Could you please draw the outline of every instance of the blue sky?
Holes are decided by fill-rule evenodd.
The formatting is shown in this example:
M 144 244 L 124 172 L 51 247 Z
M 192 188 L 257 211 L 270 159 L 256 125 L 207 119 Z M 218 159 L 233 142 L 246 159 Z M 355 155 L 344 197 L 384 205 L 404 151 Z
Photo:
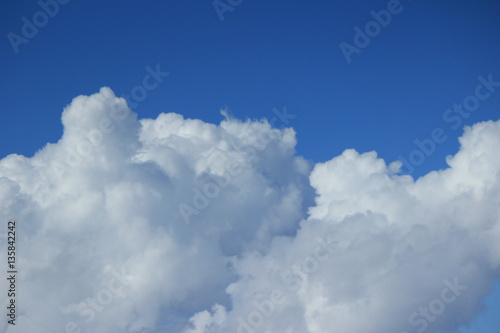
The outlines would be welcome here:
M 402 156 L 407 159 L 417 147 L 414 140 L 428 140 L 436 128 L 448 139 L 435 144 L 435 150 L 410 172 L 415 178 L 446 166 L 445 157 L 457 151 L 462 126 L 499 118 L 500 90 L 491 93 L 468 118 L 461 118 L 458 130 L 442 118 L 446 111 L 470 96 L 481 82 L 478 77 L 500 81 L 500 0 L 454 1 L 406 0 L 401 2 L 390 22 L 371 38 L 370 43 L 347 61 L 339 45 L 344 42 L 354 45 L 355 27 L 361 28 L 374 19 L 370 12 L 387 9 L 388 1 L 245 1 L 219 16 L 211 1 L 132 1 L 128 0 L 90 1 L 73 0 L 59 6 L 58 12 L 25 43 L 14 45 L 8 38 L 9 33 L 22 34 L 24 16 L 33 23 L 33 16 L 42 9 L 36 1 L 24 2 L 5 0 L 0 3 L 0 30 L 3 37 L 0 46 L 0 142 L 0 157 L 15 153 L 31 156 L 49 142 L 56 142 L 62 135 L 61 112 L 77 95 L 95 93 L 103 86 L 108 86 L 119 96 L 130 94 L 148 72 L 146 68 L 158 68 L 170 74 L 134 108 L 140 118 L 154 118 L 160 113 L 174 112 L 218 124 L 223 118 L 219 111 L 226 108 L 238 119 L 272 118 L 274 108 L 296 115 L 289 123 L 297 132 L 299 154 L 314 162 L 325 162 L 350 147 L 362 152 L 374 150 L 389 163 Z M 500 324 L 491 314 L 500 311 L 497 292 L 488 304 L 490 311 L 478 320 L 477 326 L 462 333 L 494 333 Z

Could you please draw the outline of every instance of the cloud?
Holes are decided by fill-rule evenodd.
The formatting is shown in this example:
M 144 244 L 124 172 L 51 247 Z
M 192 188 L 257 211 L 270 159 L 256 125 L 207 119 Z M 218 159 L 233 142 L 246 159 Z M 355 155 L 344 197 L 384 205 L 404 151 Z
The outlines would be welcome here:
M 317 193 L 315 205 L 309 209 L 309 217 L 302 222 L 296 237 L 275 238 L 270 251 L 265 255 L 249 254 L 238 263 L 239 280 L 226 288 L 234 303 L 223 324 L 210 326 L 193 316 L 191 323 L 194 328 L 184 332 L 195 332 L 198 326 L 215 327 L 205 332 L 254 332 L 263 331 L 326 332 L 335 327 L 335 332 L 396 332 L 453 331 L 480 311 L 479 300 L 490 292 L 492 280 L 499 278 L 499 209 L 500 153 L 497 148 L 500 141 L 500 122 L 489 121 L 467 128 L 460 142 L 462 146 L 459 152 L 448 160 L 450 168 L 428 174 L 417 180 L 391 172 L 397 165 L 388 166 L 373 152 L 361 154 L 351 149 L 327 162 L 316 164 L 309 178 Z M 332 239 L 326 240 L 332 253 L 318 255 L 318 245 L 326 235 Z M 284 294 L 279 302 L 272 302 L 272 292 Z
M 500 121 L 482 122 L 464 130 L 459 153 L 448 159 L 449 168 L 431 173 L 417 180 L 398 173 L 399 162 L 388 165 L 373 152 L 361 154 L 351 149 L 327 162 L 313 165 L 295 153 L 296 135 L 292 128 L 274 129 L 267 120 L 242 121 L 226 116 L 217 126 L 169 112 L 154 119 L 140 119 L 107 87 L 94 95 L 76 97 L 61 115 L 65 131 L 59 142 L 46 145 L 31 158 L 11 154 L 0 161 L 0 214 L 2 220 L 17 219 L 18 245 L 18 315 L 16 326 L 4 326 L 8 332 L 36 332 L 41 327 L 50 332 L 245 332 L 327 332 L 334 328 L 336 332 L 404 332 L 452 330 L 471 319 L 481 310 L 480 301 L 491 289 L 492 281 L 499 278 L 500 248 L 497 240 L 500 235 L 499 210 Z

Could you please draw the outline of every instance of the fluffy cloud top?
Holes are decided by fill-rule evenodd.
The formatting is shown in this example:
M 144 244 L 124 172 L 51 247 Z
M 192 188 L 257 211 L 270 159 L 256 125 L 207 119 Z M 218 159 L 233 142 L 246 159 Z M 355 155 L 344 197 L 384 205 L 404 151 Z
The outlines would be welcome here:
M 353 150 L 314 166 L 296 154 L 294 129 L 273 129 L 266 120 L 241 122 L 228 116 L 218 125 L 185 118 L 177 114 L 161 114 L 155 119 L 138 119 L 121 98 L 117 98 L 109 88 L 102 88 L 98 94 L 77 97 L 63 112 L 64 135 L 57 143 L 47 145 L 31 158 L 11 154 L 0 161 L 0 215 L 2 220 L 17 219 L 19 280 L 17 325 L 3 325 L 6 332 L 75 332 L 175 332 L 194 333 L 231 332 L 246 333 L 257 332 L 344 333 L 450 331 L 467 322 L 481 310 L 480 301 L 491 290 L 492 282 L 500 277 L 500 150 L 500 121 L 482 122 L 464 130 L 459 153 L 448 159 L 449 169 L 429 173 L 417 180 L 397 174 L 398 162 L 388 165 L 373 152 L 361 154 Z M 6 254 L 2 250 L 1 260 L 6 263 Z

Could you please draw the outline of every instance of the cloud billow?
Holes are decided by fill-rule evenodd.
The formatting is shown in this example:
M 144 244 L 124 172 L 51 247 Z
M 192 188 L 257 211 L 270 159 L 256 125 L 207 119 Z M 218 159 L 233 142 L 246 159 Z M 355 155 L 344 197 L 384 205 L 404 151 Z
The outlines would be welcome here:
M 399 162 L 388 165 L 373 152 L 361 154 L 349 149 L 328 161 L 314 165 L 295 153 L 296 135 L 292 128 L 274 129 L 267 120 L 241 121 L 227 116 L 218 126 L 172 113 L 159 115 L 156 119 L 140 119 L 107 87 L 94 95 L 76 97 L 61 115 L 65 131 L 59 142 L 46 145 L 31 158 L 12 154 L 0 160 L 0 214 L 3 220 L 18 220 L 20 281 L 19 312 L 16 326 L 5 326 L 8 332 L 38 332 L 40 327 L 52 332 L 244 332 L 331 332 L 385 332 L 451 331 L 471 320 L 481 310 L 480 303 L 499 276 L 500 252 L 500 207 L 500 121 L 481 122 L 465 129 L 458 154 L 448 159 L 449 168 L 429 173 L 417 180 L 397 173 Z M 189 222 L 182 213 L 182 205 L 193 207 L 197 212 L 189 215 Z M 198 195 L 205 204 L 195 208 L 192 200 Z

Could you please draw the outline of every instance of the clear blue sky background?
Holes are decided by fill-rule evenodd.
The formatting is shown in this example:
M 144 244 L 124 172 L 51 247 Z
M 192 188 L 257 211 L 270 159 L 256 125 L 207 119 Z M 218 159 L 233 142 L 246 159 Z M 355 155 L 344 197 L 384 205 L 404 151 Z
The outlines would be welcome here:
M 273 118 L 273 108 L 286 109 L 297 117 L 289 123 L 298 133 L 298 153 L 315 162 L 326 161 L 348 148 L 354 148 L 361 152 L 375 150 L 388 162 L 407 156 L 416 148 L 414 139 L 430 138 L 433 128 L 442 128 L 448 138 L 411 174 L 418 177 L 429 171 L 446 167 L 445 157 L 456 152 L 461 128 L 455 130 L 442 119 L 444 111 L 474 93 L 480 75 L 500 81 L 500 0 L 456 0 L 401 0 L 402 9 L 359 54 L 353 54 L 351 64 L 347 63 L 339 47 L 342 41 L 353 44 L 355 25 L 363 28 L 372 18 L 369 11 L 386 9 L 388 1 L 322 1 L 245 0 L 220 20 L 210 0 L 202 1 L 171 0 L 167 1 L 109 0 L 105 1 L 73 0 L 59 8 L 59 12 L 15 53 L 7 37 L 9 31 L 21 35 L 23 16 L 30 21 L 41 8 L 36 1 L 1 0 L 0 5 L 0 143 L 0 158 L 13 152 L 31 156 L 48 142 L 56 142 L 63 132 L 60 117 L 63 109 L 76 95 L 96 93 L 102 85 L 111 87 L 117 95 L 129 94 L 132 88 L 142 83 L 146 66 L 156 67 L 171 74 L 135 108 L 140 118 L 155 117 L 161 112 L 173 112 L 215 123 L 221 120 L 220 109 L 227 108 L 238 118 Z M 499 287 L 497 292 L 488 299 L 489 309 L 474 328 L 463 333 L 497 333 L 500 322 L 493 317 L 500 312 Z M 499 118 L 500 88 L 462 123 L 467 126 L 479 121 Z

